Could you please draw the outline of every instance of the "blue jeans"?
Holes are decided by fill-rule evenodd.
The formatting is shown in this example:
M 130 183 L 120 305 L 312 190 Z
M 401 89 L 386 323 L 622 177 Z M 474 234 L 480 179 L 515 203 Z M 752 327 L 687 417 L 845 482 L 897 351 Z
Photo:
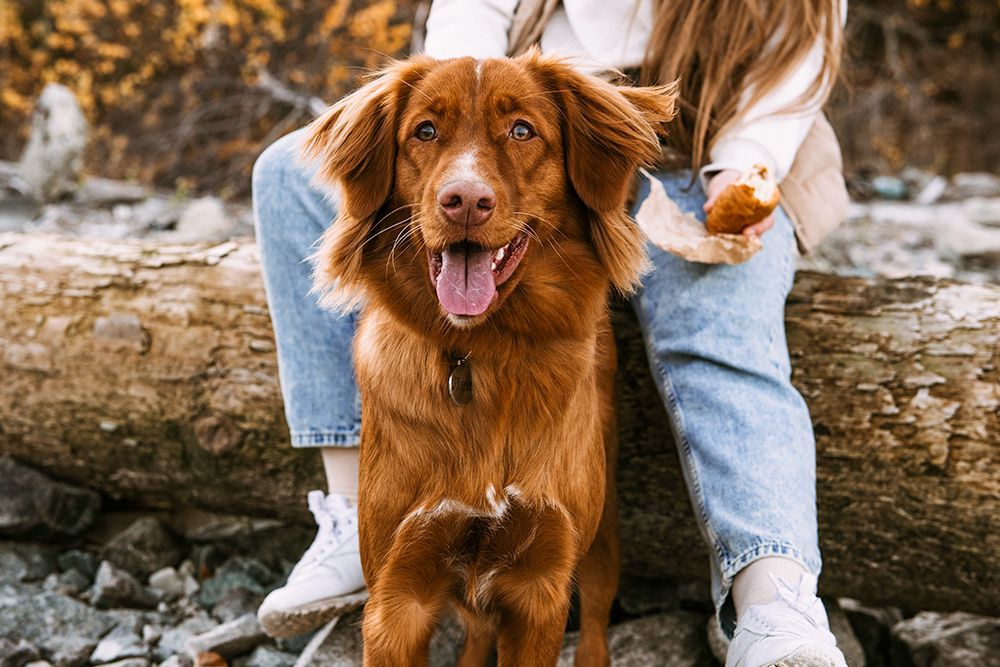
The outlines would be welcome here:
M 790 363 L 784 329 L 784 304 L 793 280 L 796 245 L 792 223 L 779 207 L 774 228 L 764 236 L 764 249 L 746 263 L 734 266 L 691 263 L 650 245 L 649 252 L 655 267 L 633 302 L 640 320 L 650 367 L 671 421 L 693 507 L 712 555 L 713 595 L 717 608 L 722 607 L 737 571 L 759 558 L 776 555 L 792 558 L 817 575 L 821 565 L 817 536 L 815 485 L 815 445 L 807 406 L 790 381 Z M 310 173 L 299 163 L 295 150 L 301 138 L 301 130 L 278 141 L 261 155 L 253 170 L 253 203 L 264 276 L 277 345 L 281 384 L 293 446 L 358 446 L 361 406 L 353 374 L 351 346 L 355 320 L 320 309 L 312 296 L 309 257 L 319 236 L 335 217 L 336 203 L 310 186 Z M 668 193 L 684 210 L 700 212 L 706 197 L 698 184 L 686 191 L 690 172 L 658 173 Z M 648 195 L 648 183 L 643 183 L 638 200 Z

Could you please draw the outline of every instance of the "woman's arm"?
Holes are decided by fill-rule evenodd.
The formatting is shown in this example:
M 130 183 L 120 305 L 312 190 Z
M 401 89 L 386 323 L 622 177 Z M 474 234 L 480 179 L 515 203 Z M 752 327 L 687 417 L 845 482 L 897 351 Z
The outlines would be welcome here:
M 798 111 L 782 113 L 782 111 L 802 101 L 803 97 L 822 70 L 824 62 L 824 43 L 821 35 L 812 48 L 793 71 L 755 104 L 741 112 L 742 120 L 716 139 L 709 153 L 710 163 L 701 169 L 702 183 L 707 186 L 707 182 L 714 173 L 727 169 L 742 173 L 758 163 L 766 165 L 779 183 L 788 174 L 797 153 L 820 111 L 831 82 L 827 81 L 821 91 Z M 841 29 L 846 21 L 847 2 L 843 0 L 841 4 Z M 744 98 L 749 97 L 749 93 L 744 93 Z
M 518 0 L 434 0 L 427 19 L 424 52 L 431 57 L 442 59 L 470 56 L 478 58 L 503 57 L 508 51 L 508 34 Z

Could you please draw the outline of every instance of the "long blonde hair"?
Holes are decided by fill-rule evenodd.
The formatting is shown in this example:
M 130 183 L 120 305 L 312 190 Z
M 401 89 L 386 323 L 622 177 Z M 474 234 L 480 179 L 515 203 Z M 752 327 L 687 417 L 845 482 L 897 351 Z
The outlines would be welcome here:
M 824 46 L 824 64 L 819 74 L 799 100 L 784 111 L 792 112 L 824 101 L 838 75 L 842 49 L 840 0 L 655 0 L 654 23 L 640 78 L 645 85 L 680 80 L 679 114 L 671 126 L 668 144 L 685 156 L 689 156 L 695 170 L 707 163 L 707 155 L 715 139 L 740 120 L 739 113 L 757 102 L 768 93 L 798 65 L 820 38 Z

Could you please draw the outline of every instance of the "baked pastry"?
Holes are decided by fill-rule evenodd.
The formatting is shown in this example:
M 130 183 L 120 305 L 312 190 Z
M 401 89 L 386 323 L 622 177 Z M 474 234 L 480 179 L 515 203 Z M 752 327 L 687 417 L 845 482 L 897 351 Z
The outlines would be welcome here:
M 778 204 L 780 196 L 778 186 L 769 175 L 766 166 L 758 164 L 729 185 L 720 193 L 706 219 L 706 226 L 709 233 L 716 234 L 740 234 L 743 229 L 762 220 L 772 213 Z

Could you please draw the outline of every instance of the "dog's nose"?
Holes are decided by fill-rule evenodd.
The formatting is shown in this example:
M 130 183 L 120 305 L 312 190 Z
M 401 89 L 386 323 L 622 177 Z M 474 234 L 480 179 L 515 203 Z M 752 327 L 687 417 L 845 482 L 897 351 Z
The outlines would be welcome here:
M 438 202 L 446 217 L 452 222 L 466 226 L 474 226 L 481 225 L 489 219 L 496 205 L 496 196 L 494 190 L 487 184 L 481 181 L 460 180 L 447 183 L 438 191 Z

